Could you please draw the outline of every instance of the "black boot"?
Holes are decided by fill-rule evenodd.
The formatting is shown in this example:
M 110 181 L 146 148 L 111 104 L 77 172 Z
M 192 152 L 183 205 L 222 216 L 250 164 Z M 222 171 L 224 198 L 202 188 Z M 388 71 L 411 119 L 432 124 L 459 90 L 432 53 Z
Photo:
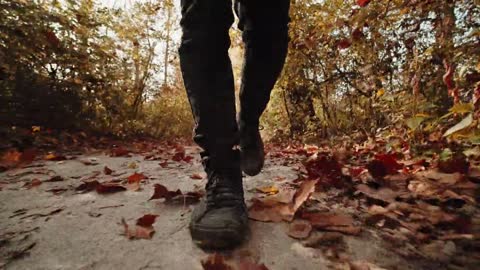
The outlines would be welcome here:
M 264 165 L 264 146 L 259 130 L 258 126 L 249 126 L 245 124 L 240 121 L 239 125 L 240 135 L 241 164 L 242 171 L 246 174 L 252 176 L 259 174 Z
M 203 161 L 208 177 L 208 182 L 206 187 L 207 193 L 206 200 L 202 202 L 197 206 L 192 214 L 190 225 L 190 230 L 192 238 L 196 244 L 203 248 L 210 249 L 225 249 L 232 248 L 242 243 L 248 233 L 248 217 L 244 201 L 241 170 L 240 171 L 238 156 L 238 150 L 230 150 L 234 161 L 230 161 L 228 166 L 220 166 L 210 157 L 204 157 Z
M 254 176 L 260 172 L 264 164 L 264 146 L 258 129 L 259 125 L 259 120 L 269 101 L 271 92 L 284 65 L 288 47 L 289 0 L 264 0 L 260 1 L 237 1 L 235 7 L 240 20 L 239 27 L 243 32 L 242 36 L 245 44 L 245 51 L 240 92 L 240 110 L 239 114 L 240 146 L 242 154 L 242 170 L 248 175 Z

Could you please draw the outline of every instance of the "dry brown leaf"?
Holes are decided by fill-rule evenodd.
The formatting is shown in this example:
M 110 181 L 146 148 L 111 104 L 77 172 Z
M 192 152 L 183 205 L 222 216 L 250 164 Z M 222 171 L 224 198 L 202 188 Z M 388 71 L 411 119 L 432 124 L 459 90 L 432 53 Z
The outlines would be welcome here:
M 198 173 L 191 175 L 190 178 L 196 180 L 200 180 L 204 178 Z
M 23 187 L 27 187 L 25 188 L 30 189 L 34 187 L 38 186 L 42 184 L 42 183 L 43 182 L 38 179 L 33 179 L 32 181 L 25 183 Z
M 279 222 L 283 220 L 288 221 L 292 221 L 294 216 L 296 212 L 315 190 L 315 186 L 318 180 L 306 180 L 302 182 L 299 189 L 295 193 L 291 202 L 287 203 L 279 202 L 271 199 L 262 201 L 257 199 L 254 200 L 252 205 L 249 209 L 249 217 L 254 220 L 266 222 L 271 221 L 275 222 Z
M 127 189 L 125 187 L 120 185 L 116 183 L 106 182 L 108 183 L 99 183 L 96 185 L 96 189 L 97 193 L 102 194 L 108 193 L 112 193 L 124 191 Z
M 354 225 L 354 221 L 352 217 L 345 214 L 327 212 L 329 213 L 316 212 L 314 213 L 302 213 L 301 218 L 308 220 L 315 229 L 330 231 L 341 232 L 347 234 L 356 235 L 361 232 L 361 228 Z
M 369 198 L 382 201 L 385 202 L 392 203 L 390 202 L 395 202 L 395 198 L 399 196 L 400 194 L 388 188 L 382 188 L 376 189 L 378 190 L 369 187 L 369 186 L 362 184 L 361 184 L 357 186 L 356 187 L 357 190 L 362 193 Z
M 113 172 L 113 170 L 106 166 L 104 168 L 104 174 L 109 175 L 111 175 Z
M 309 221 L 301 220 L 294 220 L 289 226 L 289 228 L 288 235 L 293 238 L 298 239 L 303 239 L 308 238 L 312 230 L 312 226 Z
M 128 239 L 151 239 L 155 231 L 153 227 L 151 226 L 145 227 L 136 225 L 134 228 L 130 228 L 126 221 L 122 218 L 121 222 L 124 227 L 124 233 Z

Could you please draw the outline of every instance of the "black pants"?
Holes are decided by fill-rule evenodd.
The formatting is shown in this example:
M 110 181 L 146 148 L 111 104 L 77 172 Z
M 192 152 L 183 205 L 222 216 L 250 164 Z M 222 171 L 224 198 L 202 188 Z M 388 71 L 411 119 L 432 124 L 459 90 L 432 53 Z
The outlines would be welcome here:
M 183 34 L 179 50 L 181 67 L 185 86 L 196 124 L 194 138 L 195 142 L 205 150 L 204 155 L 221 156 L 220 152 L 231 150 L 234 145 L 238 144 L 238 130 L 236 116 L 234 89 L 234 82 L 231 64 L 228 54 L 230 43 L 229 30 L 234 20 L 232 0 L 181 0 L 182 15 L 181 24 Z M 242 38 L 245 44 L 245 56 L 241 84 L 239 121 L 247 125 L 258 127 L 259 118 L 267 106 L 271 91 L 283 67 L 288 47 L 289 0 L 239 0 L 234 3 L 235 12 L 239 18 L 239 27 L 243 32 Z

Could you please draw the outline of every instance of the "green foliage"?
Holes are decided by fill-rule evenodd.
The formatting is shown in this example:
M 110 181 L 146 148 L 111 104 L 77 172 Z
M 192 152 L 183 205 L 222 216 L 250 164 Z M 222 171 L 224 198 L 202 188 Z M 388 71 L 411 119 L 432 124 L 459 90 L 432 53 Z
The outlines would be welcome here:
M 286 105 L 289 113 L 282 114 L 288 121 L 276 121 L 289 125 L 276 127 L 289 130 L 290 136 L 312 134 L 327 138 L 332 135 L 350 134 L 355 130 L 371 136 L 380 128 L 398 123 L 414 130 L 428 126 L 431 131 L 451 125 L 451 120 L 455 121 L 457 113 L 473 110 L 472 99 L 476 84 L 480 79 L 480 54 L 479 37 L 475 31 L 479 26 L 480 9 L 475 1 L 373 1 L 361 8 L 350 1 L 328 0 L 324 1 L 304 0 L 293 2 L 291 12 L 291 41 L 289 53 L 283 76 L 277 86 L 286 93 Z M 447 117 L 440 119 L 454 103 L 458 103 Z

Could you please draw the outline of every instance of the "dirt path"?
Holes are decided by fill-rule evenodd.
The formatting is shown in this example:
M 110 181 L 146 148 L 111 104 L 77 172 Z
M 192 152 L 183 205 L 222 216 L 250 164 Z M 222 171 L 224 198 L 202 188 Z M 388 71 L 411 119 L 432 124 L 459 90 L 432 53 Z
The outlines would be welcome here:
M 188 230 L 188 223 L 192 207 L 181 202 L 167 203 L 162 200 L 148 200 L 154 192 L 154 184 L 162 184 L 170 190 L 180 189 L 183 193 L 202 190 L 206 180 L 195 180 L 197 174 L 204 175 L 194 147 L 187 147 L 186 155 L 196 157 L 191 161 L 169 162 L 160 166 L 158 160 L 146 160 L 144 155 L 135 155 L 128 157 L 111 157 L 100 152 L 80 155 L 71 160 L 55 161 L 38 161 L 27 168 L 9 170 L 0 174 L 1 184 L 0 203 L 0 268 L 12 269 L 203 269 L 201 262 L 209 255 L 192 244 Z M 229 263 L 233 265 L 240 261 L 250 260 L 263 264 L 269 269 L 381 269 L 377 268 L 354 268 L 355 262 L 361 267 L 370 263 L 386 269 L 447 269 L 443 260 L 409 259 L 388 248 L 389 243 L 379 236 L 375 229 L 364 227 L 358 236 L 334 233 L 316 232 L 308 238 L 328 236 L 330 240 L 315 248 L 304 246 L 306 242 L 288 237 L 289 223 L 264 223 L 251 220 L 252 233 L 249 241 L 237 250 L 223 254 Z M 248 201 L 259 193 L 255 188 L 278 185 L 293 181 L 297 176 L 295 161 L 286 161 L 280 158 L 269 158 L 263 172 L 255 177 L 246 177 L 244 183 Z M 125 179 L 137 171 L 149 178 L 142 180 L 140 191 L 127 190 L 110 194 L 100 194 L 94 191 L 82 192 L 75 189 L 84 181 L 94 179 L 100 182 L 115 179 Z M 151 239 L 130 240 L 123 234 L 122 217 L 129 224 L 134 224 L 135 220 L 145 214 L 159 215 L 153 225 L 155 233 Z M 325 193 L 316 193 L 312 195 L 319 204 L 332 210 L 340 210 L 356 217 L 355 206 L 344 203 L 338 196 L 338 190 Z M 440 256 L 449 256 L 455 253 L 455 244 L 443 246 Z M 105 166 L 113 171 L 110 176 L 105 174 Z M 34 179 L 42 181 L 39 186 Z M 247 269 L 266 269 L 262 268 L 242 268 Z

